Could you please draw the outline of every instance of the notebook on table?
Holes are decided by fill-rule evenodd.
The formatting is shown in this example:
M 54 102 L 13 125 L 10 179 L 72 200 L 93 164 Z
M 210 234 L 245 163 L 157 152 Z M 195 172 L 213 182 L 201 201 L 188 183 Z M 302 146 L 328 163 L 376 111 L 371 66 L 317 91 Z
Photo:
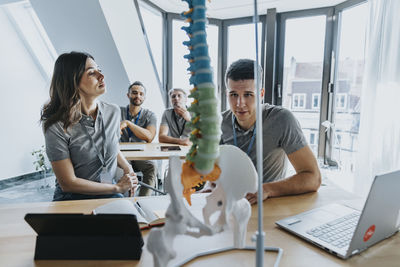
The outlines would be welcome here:
M 93 214 L 132 214 L 136 216 L 138 224 L 140 229 L 147 229 L 151 227 L 163 225 L 165 222 L 165 214 L 169 203 L 169 199 L 160 197 L 159 199 L 145 198 L 138 200 L 127 199 L 123 199 L 115 200 L 106 204 L 100 206 L 93 210 Z
M 145 149 L 145 144 L 120 144 L 120 150 L 123 151 L 144 151 Z
M 314 209 L 306 212 L 277 221 L 276 224 L 286 230 L 312 243 L 341 258 L 346 259 L 365 250 L 375 244 L 395 234 L 399 230 L 400 224 L 400 196 L 399 192 L 400 186 L 400 171 L 397 171 L 376 176 L 372 184 L 366 201 L 361 211 L 341 204 L 333 204 Z

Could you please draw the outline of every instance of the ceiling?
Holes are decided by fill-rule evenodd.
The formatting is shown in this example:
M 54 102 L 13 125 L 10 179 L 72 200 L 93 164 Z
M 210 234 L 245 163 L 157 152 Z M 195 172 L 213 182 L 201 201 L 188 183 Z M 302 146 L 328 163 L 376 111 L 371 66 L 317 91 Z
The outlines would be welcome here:
M 206 0 L 207 4 L 207 16 L 211 18 L 224 19 L 251 16 L 254 12 L 254 0 L 212 0 L 211 1 Z M 345 1 L 346 0 L 258 0 L 258 10 L 259 14 L 266 14 L 266 10 L 270 8 L 276 8 L 278 12 L 285 12 L 290 11 L 316 8 L 321 7 L 333 6 Z M 167 12 L 180 13 L 187 10 L 187 3 L 180 0 L 148 0 Z

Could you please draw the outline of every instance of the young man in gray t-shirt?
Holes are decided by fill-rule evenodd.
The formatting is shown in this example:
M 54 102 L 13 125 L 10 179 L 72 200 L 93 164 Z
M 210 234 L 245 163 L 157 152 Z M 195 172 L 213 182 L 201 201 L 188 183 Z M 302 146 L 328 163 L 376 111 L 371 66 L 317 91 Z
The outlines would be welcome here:
M 316 159 L 306 142 L 299 123 L 289 110 L 268 104 L 264 104 L 262 108 L 263 131 L 263 199 L 279 196 L 304 193 L 318 190 L 321 182 L 321 177 Z M 222 129 L 221 144 L 228 144 L 235 145 L 247 153 L 256 167 L 256 139 L 255 135 L 256 109 L 256 94 L 254 76 L 254 60 L 242 59 L 232 63 L 227 70 L 225 80 L 227 87 L 227 93 L 230 110 L 225 111 L 222 115 Z M 286 177 L 287 159 L 292 164 L 296 172 L 293 176 Z M 252 205 L 257 202 L 257 194 L 247 194 L 247 198 Z M 259 66 L 259 78 L 263 71 Z
M 130 102 L 127 107 L 120 107 L 121 113 L 121 121 L 120 125 L 121 133 L 121 142 L 146 142 L 150 143 L 154 139 L 156 132 L 156 128 L 157 122 L 155 113 L 146 108 L 141 107 L 145 99 L 146 94 L 146 90 L 144 86 L 141 82 L 137 81 L 129 86 L 127 96 Z M 143 173 L 143 182 L 154 187 L 156 180 L 156 175 L 157 171 L 154 162 L 149 160 L 135 160 L 131 162 L 133 169 L 137 172 L 139 171 Z M 141 187 L 139 191 L 140 196 L 150 195 L 152 192 L 149 188 Z

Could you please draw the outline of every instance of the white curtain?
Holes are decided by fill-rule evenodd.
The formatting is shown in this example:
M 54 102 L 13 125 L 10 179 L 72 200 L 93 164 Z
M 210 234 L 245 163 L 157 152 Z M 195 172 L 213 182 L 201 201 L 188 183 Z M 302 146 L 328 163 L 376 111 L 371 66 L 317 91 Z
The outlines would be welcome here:
M 378 174 L 400 169 L 400 0 L 370 0 L 370 13 L 367 31 L 366 61 L 362 95 L 359 149 L 354 188 L 354 193 L 364 196 L 368 193 L 373 177 Z

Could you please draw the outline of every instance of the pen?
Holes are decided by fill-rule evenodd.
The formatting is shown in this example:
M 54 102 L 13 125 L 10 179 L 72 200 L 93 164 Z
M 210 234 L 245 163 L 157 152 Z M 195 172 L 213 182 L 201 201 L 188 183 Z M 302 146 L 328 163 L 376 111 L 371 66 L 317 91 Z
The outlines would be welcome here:
M 140 206 L 137 202 L 134 202 L 134 204 L 136 208 L 140 214 L 141 216 L 145 218 L 146 216 L 144 212 Z

